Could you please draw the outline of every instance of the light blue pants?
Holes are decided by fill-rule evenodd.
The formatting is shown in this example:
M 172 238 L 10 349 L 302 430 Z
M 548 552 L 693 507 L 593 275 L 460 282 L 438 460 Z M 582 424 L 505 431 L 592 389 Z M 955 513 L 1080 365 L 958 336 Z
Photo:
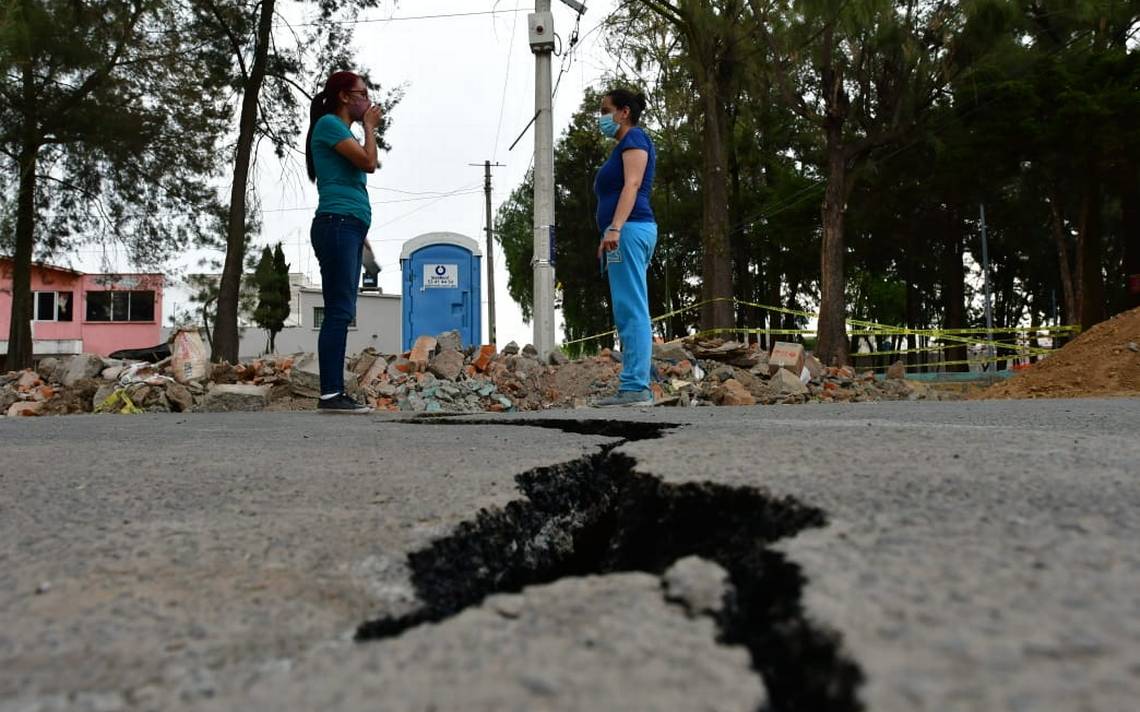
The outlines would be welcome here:
M 647 289 L 647 270 L 657 242 L 657 224 L 650 222 L 627 222 L 622 228 L 618 250 L 605 253 L 605 268 L 608 273 L 615 324 L 618 332 L 623 360 L 623 368 L 620 378 L 620 391 L 643 391 L 649 388 L 652 348 L 652 338 Z

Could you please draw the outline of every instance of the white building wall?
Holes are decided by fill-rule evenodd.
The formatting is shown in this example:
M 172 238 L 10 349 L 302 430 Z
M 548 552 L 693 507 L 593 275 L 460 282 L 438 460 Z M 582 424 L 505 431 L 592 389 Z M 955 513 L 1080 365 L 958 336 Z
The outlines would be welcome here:
M 402 316 L 400 296 L 363 292 L 358 294 L 356 326 L 349 329 L 346 352 L 350 356 L 370 346 L 382 353 L 400 353 Z M 314 322 L 314 309 L 323 307 L 323 299 L 319 289 L 301 288 L 294 293 L 295 300 L 290 322 L 300 322 L 298 326 L 288 326 L 277 335 L 275 344 L 277 353 L 316 352 L 319 331 Z M 266 333 L 255 327 L 243 330 L 239 350 L 243 359 L 256 357 L 263 354 L 266 346 Z

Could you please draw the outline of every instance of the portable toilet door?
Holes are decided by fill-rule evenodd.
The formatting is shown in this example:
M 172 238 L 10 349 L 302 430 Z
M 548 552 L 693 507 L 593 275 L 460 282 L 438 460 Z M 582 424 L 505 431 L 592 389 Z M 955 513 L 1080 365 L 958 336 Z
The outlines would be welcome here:
M 410 350 L 418 337 L 425 335 L 433 336 L 452 330 L 459 330 L 464 346 L 480 344 L 482 335 L 481 328 L 481 252 L 477 240 L 456 233 L 438 232 L 421 235 L 405 243 L 401 255 L 403 286 L 402 293 L 404 350 Z

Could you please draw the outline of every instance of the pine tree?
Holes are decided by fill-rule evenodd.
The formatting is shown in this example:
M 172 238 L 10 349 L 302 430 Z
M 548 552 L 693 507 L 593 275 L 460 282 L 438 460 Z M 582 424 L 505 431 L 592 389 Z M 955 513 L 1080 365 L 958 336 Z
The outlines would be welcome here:
M 281 243 L 278 243 L 274 250 L 264 247 L 254 274 L 254 279 L 258 292 L 258 304 L 254 312 L 254 321 L 267 332 L 267 353 L 274 353 L 276 335 L 283 329 L 290 312 L 290 301 L 289 266 L 285 261 Z
M 14 255 L 11 322 L 7 359 L 8 368 L 29 367 L 32 360 L 31 262 L 59 255 L 78 240 L 119 242 L 136 264 L 157 264 L 208 227 L 215 195 L 206 182 L 214 167 L 217 139 L 225 125 L 226 111 L 215 102 L 219 80 L 195 61 L 193 34 L 169 31 L 189 20 L 186 6 L 174 0 L 98 0 L 79 4 L 62 0 L 17 0 L 0 7 L 0 72 L 5 90 L 0 91 L 0 213 L 4 214 L 0 247 Z

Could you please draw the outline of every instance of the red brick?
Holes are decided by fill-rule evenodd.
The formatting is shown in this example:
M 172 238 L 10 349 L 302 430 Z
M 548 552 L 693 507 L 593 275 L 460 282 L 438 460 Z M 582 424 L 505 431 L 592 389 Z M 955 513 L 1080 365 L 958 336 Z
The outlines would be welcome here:
M 486 371 L 489 366 L 492 362 L 496 355 L 496 349 L 494 345 L 482 345 L 478 355 L 473 363 L 474 368 L 480 372 Z
M 427 335 L 418 337 L 409 356 L 410 361 L 414 363 L 417 371 L 425 371 L 429 363 L 431 357 L 434 353 L 437 347 L 437 342 L 435 338 Z

